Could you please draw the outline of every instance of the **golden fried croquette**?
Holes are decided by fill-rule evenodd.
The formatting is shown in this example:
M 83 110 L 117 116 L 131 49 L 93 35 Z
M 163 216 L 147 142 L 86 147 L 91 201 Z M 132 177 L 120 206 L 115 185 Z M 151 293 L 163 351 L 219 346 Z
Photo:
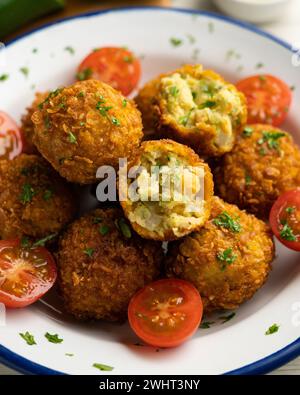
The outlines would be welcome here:
M 274 258 L 274 245 L 269 227 L 263 222 L 252 215 L 240 210 L 234 205 L 227 204 L 217 197 L 213 197 L 211 217 L 204 227 L 183 239 L 169 244 L 169 250 L 166 260 L 166 269 L 168 277 L 177 277 L 189 281 L 195 285 L 202 298 L 205 312 L 221 309 L 235 309 L 242 303 L 251 298 L 258 289 L 264 284 L 271 269 L 271 263 Z
M 129 199 L 120 202 L 125 214 L 138 234 L 145 238 L 160 240 L 172 240 L 183 236 L 201 227 L 209 217 L 213 187 L 212 175 L 209 166 L 201 160 L 195 152 L 188 147 L 170 140 L 159 140 L 157 141 L 145 141 L 134 155 L 128 166 L 129 171 L 136 166 L 143 166 L 136 178 L 126 180 L 123 186 L 119 183 L 119 191 Z M 137 185 L 137 195 L 130 196 L 131 191 Z M 123 194 L 124 186 L 128 186 L 128 194 Z
M 13 238 L 21 238 L 23 235 L 35 238 L 41 238 L 60 231 L 66 224 L 72 220 L 76 212 L 76 206 L 75 199 L 70 188 L 65 182 L 51 167 L 41 156 L 22 154 L 12 160 L 0 160 L 0 237 L 4 239 Z
M 224 200 L 237 205 L 241 208 L 253 213 L 262 218 L 268 217 L 271 207 L 280 194 L 285 191 L 300 186 L 300 152 L 298 147 L 294 143 L 292 138 L 288 133 L 269 125 L 252 125 L 245 128 L 239 137 L 233 151 L 225 155 L 220 164 L 215 170 L 215 179 L 216 191 Z
M 186 65 L 181 68 L 149 82 L 141 91 L 136 99 L 143 116 L 143 122 L 152 127 L 156 125 L 162 135 L 191 146 L 197 153 L 205 157 L 219 156 L 231 150 L 235 140 L 236 133 L 245 125 L 247 118 L 247 110 L 245 96 L 236 89 L 234 85 L 228 83 L 218 74 L 210 70 L 203 70 L 202 65 Z
M 31 106 L 26 109 L 26 113 L 22 115 L 21 122 L 21 130 L 23 138 L 23 143 L 24 145 L 23 152 L 29 154 L 38 154 L 38 151 L 33 142 L 34 126 L 31 118 L 34 112 L 38 110 L 38 105 L 44 101 L 48 96 L 50 92 L 45 92 L 41 93 L 37 92 L 35 95 L 35 98 Z
M 121 94 L 105 83 L 95 80 L 79 81 L 73 85 L 52 92 L 36 112 L 32 115 L 32 120 L 35 126 L 34 142 L 41 153 L 63 177 L 72 182 L 83 184 L 88 184 L 96 181 L 96 171 L 102 164 L 117 167 L 119 158 L 128 157 L 137 149 L 143 136 L 140 112 L 136 108 L 133 102 L 125 99 Z
M 88 214 L 71 224 L 60 240 L 57 258 L 59 273 L 59 282 L 66 310 L 72 314 L 78 319 L 102 319 L 112 321 L 118 321 L 126 318 L 129 301 L 135 292 L 158 277 L 163 256 L 161 244 L 151 241 L 144 240 L 134 233 L 124 218 L 122 210 L 118 208 L 98 209 Z

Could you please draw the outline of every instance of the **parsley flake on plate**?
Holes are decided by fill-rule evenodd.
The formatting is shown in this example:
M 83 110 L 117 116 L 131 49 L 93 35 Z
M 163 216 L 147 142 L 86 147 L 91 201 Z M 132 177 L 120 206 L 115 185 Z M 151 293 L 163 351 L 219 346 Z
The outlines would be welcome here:
M 286 136 L 286 134 L 282 132 L 268 131 L 262 131 L 263 137 L 258 140 L 257 143 L 260 145 L 264 144 L 262 143 L 267 143 L 267 144 L 270 149 L 279 150 L 279 139 Z
M 170 40 L 171 45 L 175 47 L 181 46 L 183 43 L 184 42 L 180 39 L 173 37 L 171 37 Z
M 50 342 L 55 344 L 59 344 L 63 342 L 63 340 L 61 337 L 60 339 L 58 334 L 51 334 L 48 332 L 44 335 L 46 339 Z
M 108 226 L 104 224 L 105 225 L 101 225 L 99 228 L 99 232 L 102 236 L 106 236 L 104 235 L 108 234 L 109 230 L 109 227 Z
M 222 324 L 223 324 L 229 321 L 233 318 L 235 317 L 236 313 L 234 312 L 230 313 L 230 314 L 226 316 L 222 316 L 218 318 L 221 320 L 222 320 Z
M 78 72 L 76 75 L 76 78 L 80 81 L 86 80 L 87 79 L 92 76 L 93 72 L 91 68 L 87 68 L 83 70 Z
M 97 369 L 101 371 L 112 371 L 114 368 L 110 366 L 98 363 L 94 363 L 92 366 Z
M 30 345 L 35 345 L 37 344 L 34 338 L 34 336 L 27 331 L 24 333 L 19 333 L 19 335 L 20 335 L 22 339 L 24 339 L 27 344 Z
M 68 139 L 70 143 L 75 144 L 77 143 L 77 139 L 75 135 L 70 131 L 69 131 L 68 135 Z
M 270 335 L 275 333 L 279 331 L 279 325 L 277 325 L 276 323 L 274 324 L 268 328 L 268 329 L 265 333 L 265 335 Z
M 200 324 L 200 329 L 208 329 L 216 322 L 205 321 Z
M 9 75 L 7 74 L 4 74 L 0 75 L 0 82 L 4 82 L 5 81 L 9 78 Z
M 63 49 L 68 52 L 72 55 L 74 55 L 75 51 L 73 47 L 69 46 L 67 46 Z
M 18 70 L 27 78 L 29 74 L 29 70 L 28 67 L 22 67 Z

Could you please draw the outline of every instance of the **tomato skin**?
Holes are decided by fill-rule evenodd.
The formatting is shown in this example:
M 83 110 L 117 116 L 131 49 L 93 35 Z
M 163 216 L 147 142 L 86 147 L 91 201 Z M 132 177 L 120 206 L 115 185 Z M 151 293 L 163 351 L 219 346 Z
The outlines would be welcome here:
M 81 80 L 91 78 L 105 82 L 121 92 L 125 96 L 129 95 L 136 87 L 139 81 L 141 74 L 141 68 L 140 61 L 134 56 L 132 52 L 124 48 L 112 47 L 104 47 L 95 50 L 86 57 L 79 66 L 77 75 L 77 79 Z
M 196 288 L 189 282 L 179 279 L 172 278 L 155 281 L 137 292 L 130 301 L 128 309 L 128 318 L 131 327 L 138 337 L 151 346 L 164 348 L 175 347 L 189 339 L 197 330 L 201 321 L 203 312 L 203 306 L 201 298 Z
M 37 247 L 29 248 L 21 247 L 20 239 L 15 239 L 11 240 L 0 240 L 0 303 L 2 303 L 8 308 L 20 308 L 25 307 L 35 302 L 39 299 L 52 287 L 56 280 L 57 276 L 57 271 L 54 259 L 49 251 L 43 247 Z M 26 257 L 31 255 L 29 254 L 32 253 L 47 264 L 42 269 L 46 269 L 46 278 L 41 279 L 36 274 L 39 269 L 35 268 Z M 25 258 L 21 264 L 26 267 L 19 270 L 15 261 L 9 261 L 3 258 L 3 253 L 5 250 L 5 254 L 9 254 L 10 252 L 19 253 L 25 252 Z M 1 279 L 8 280 L 17 287 L 23 287 L 24 294 L 20 295 L 16 295 L 13 290 L 15 288 L 11 288 L 9 292 L 3 289 L 5 282 L 2 282 Z M 37 264 L 37 268 L 42 266 L 40 260 Z
M 263 123 L 271 124 L 274 126 L 280 126 L 286 119 L 292 99 L 292 95 L 291 90 L 287 84 L 275 76 L 269 75 L 255 75 L 239 81 L 236 85 L 237 89 L 244 93 L 247 99 L 248 111 L 248 124 Z
M 22 152 L 23 148 L 23 143 L 21 131 L 17 125 L 14 121 L 9 115 L 2 111 L 0 111 L 0 159 L 7 159 L 12 160 Z
M 279 241 L 288 248 L 296 251 L 300 251 L 300 237 L 297 237 L 297 241 L 290 241 L 286 240 L 280 236 L 280 231 L 279 227 L 282 226 L 280 221 L 282 218 L 282 214 L 287 215 L 284 210 L 288 207 L 294 207 L 295 211 L 298 215 L 299 219 L 300 219 L 300 187 L 293 190 L 288 191 L 282 194 L 276 201 L 272 207 L 269 218 L 271 228 L 274 234 Z M 300 228 L 300 220 L 298 223 Z

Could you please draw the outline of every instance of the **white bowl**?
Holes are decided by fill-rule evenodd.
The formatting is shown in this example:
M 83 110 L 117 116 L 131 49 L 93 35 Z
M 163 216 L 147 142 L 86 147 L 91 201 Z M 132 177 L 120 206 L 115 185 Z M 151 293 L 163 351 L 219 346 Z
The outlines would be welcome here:
M 213 0 L 217 7 L 225 13 L 236 18 L 245 20 L 249 22 L 256 23 L 261 23 L 273 21 L 280 18 L 283 14 L 291 2 L 291 0 Z
M 101 322 L 93 323 L 78 323 L 63 312 L 60 299 L 54 289 L 42 300 L 27 308 L 6 311 L 6 326 L 1 326 L 1 310 L 0 315 L 0 361 L 23 372 L 38 374 L 48 374 L 61 373 L 76 374 L 158 375 L 189 375 L 230 373 L 235 374 L 262 374 L 300 355 L 300 253 L 292 251 L 277 243 L 275 261 L 267 283 L 252 299 L 242 305 L 230 321 L 222 324 L 221 313 L 204 319 L 213 323 L 210 328 L 198 330 L 193 338 L 180 347 L 157 351 L 153 348 L 137 346 L 138 340 L 127 324 L 119 325 Z M 184 63 L 204 63 L 205 68 L 214 70 L 233 82 L 250 75 L 256 74 L 258 65 L 261 72 L 273 74 L 284 80 L 290 86 L 295 86 L 292 105 L 283 129 L 291 132 L 300 146 L 300 92 L 299 67 L 293 66 L 291 60 L 293 53 L 289 45 L 263 31 L 226 18 L 204 12 L 151 8 L 126 8 L 112 11 L 102 10 L 90 15 L 77 16 L 41 29 L 9 44 L 4 51 L 0 51 L 0 74 L 9 74 L 9 79 L 0 82 L 0 108 L 10 114 L 18 121 L 25 108 L 33 99 L 34 91 L 45 91 L 72 83 L 79 63 L 94 48 L 108 45 L 117 46 L 127 46 L 142 58 L 142 75 L 141 86 L 155 76 L 177 68 Z M 59 335 L 64 341 L 60 344 L 49 343 L 43 335 L 47 332 Z M 27 331 L 35 336 L 36 345 L 30 346 L 18 335 Z M 113 372 L 101 372 L 93 367 L 93 363 L 101 363 L 114 367 Z M 264 332 L 275 323 L 280 326 L 279 331 L 267 337 Z M 91 207 L 96 203 L 91 197 L 83 203 Z M 23 67 L 28 67 L 29 73 L 27 77 L 19 71 Z M 176 46 L 171 44 L 171 38 L 177 38 L 181 44 Z M 64 49 L 69 46 L 74 48 L 73 54 Z

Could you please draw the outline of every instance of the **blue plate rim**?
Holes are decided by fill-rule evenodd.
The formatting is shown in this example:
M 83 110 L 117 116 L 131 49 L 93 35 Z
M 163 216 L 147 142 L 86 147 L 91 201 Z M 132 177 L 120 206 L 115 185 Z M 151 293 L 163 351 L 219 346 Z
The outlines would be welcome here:
M 169 8 L 154 6 L 137 7 L 133 6 L 131 7 L 113 8 L 93 11 L 59 19 L 55 21 L 42 25 L 16 37 L 5 44 L 8 47 L 17 41 L 38 31 L 43 30 L 51 26 L 59 24 L 70 20 L 114 12 L 142 11 L 149 10 L 156 10 L 166 12 L 173 12 L 206 16 L 232 24 L 266 38 L 293 52 L 295 51 L 292 46 L 283 40 L 249 23 L 237 20 L 228 16 L 224 16 L 213 12 L 182 8 Z M 254 375 L 265 374 L 289 362 L 300 355 L 300 337 L 282 349 L 266 357 L 245 366 L 225 373 L 225 375 Z M 0 344 L 0 362 L 9 367 L 21 373 L 31 375 L 63 375 L 64 373 L 46 367 L 29 360 L 11 351 Z

